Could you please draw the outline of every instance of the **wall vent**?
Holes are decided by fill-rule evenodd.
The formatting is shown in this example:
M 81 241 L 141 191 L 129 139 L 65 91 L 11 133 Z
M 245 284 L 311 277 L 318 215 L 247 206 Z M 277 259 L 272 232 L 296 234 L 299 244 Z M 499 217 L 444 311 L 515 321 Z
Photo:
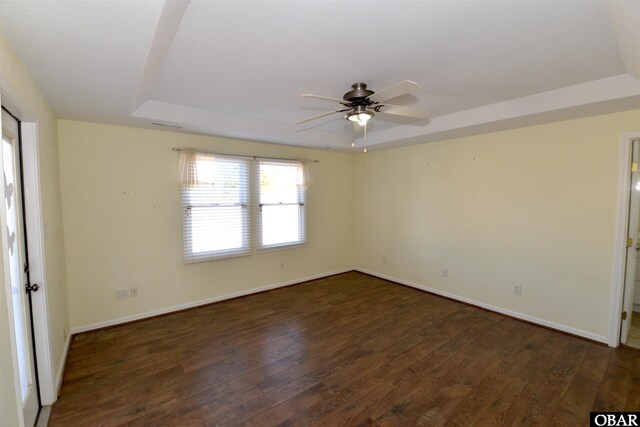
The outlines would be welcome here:
M 177 129 L 181 129 L 184 127 L 183 126 L 175 124 L 159 122 L 150 122 L 151 125 L 161 127 Z

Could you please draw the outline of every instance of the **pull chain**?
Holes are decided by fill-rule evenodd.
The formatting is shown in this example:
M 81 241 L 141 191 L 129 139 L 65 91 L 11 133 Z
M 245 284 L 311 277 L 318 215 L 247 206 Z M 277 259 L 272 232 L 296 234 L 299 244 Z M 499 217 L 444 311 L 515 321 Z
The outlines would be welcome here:
M 366 153 L 367 151 L 367 125 L 366 121 L 363 127 L 364 127 L 364 148 L 363 152 Z

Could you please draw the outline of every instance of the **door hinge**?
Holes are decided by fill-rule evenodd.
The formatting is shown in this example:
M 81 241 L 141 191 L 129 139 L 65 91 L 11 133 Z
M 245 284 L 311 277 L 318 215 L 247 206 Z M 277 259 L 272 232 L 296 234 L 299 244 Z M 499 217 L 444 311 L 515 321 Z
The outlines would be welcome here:
M 24 273 L 28 273 L 29 271 L 29 265 L 25 263 L 24 266 Z
M 626 320 L 627 318 L 627 312 L 625 311 L 623 311 L 621 316 L 622 320 Z
M 638 172 L 638 163 L 634 162 L 632 162 L 631 167 L 631 172 L 633 173 Z
M 627 248 L 631 248 L 633 245 L 633 240 L 632 238 L 628 238 L 627 241 Z

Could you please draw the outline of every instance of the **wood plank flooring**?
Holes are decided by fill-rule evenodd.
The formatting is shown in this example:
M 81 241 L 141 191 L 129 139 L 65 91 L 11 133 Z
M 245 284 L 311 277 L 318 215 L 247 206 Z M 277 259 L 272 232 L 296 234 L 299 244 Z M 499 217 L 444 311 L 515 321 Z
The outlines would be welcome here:
M 612 349 L 359 273 L 353 272 L 112 328 L 74 336 L 61 395 L 52 412 L 49 426 L 298 426 L 525 425 L 589 425 L 589 411 L 640 411 L 640 351 L 626 348 Z

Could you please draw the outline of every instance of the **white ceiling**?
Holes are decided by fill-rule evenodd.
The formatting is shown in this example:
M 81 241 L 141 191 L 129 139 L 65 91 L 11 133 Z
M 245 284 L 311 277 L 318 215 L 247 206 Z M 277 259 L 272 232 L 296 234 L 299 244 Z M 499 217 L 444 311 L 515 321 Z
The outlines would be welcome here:
M 375 91 L 408 78 L 421 84 L 422 90 L 396 99 L 394 103 L 433 110 L 433 119 L 427 123 L 374 118 L 369 126 L 367 143 L 373 147 L 388 147 L 600 113 L 640 107 L 640 0 L 579 0 L 483 0 L 403 1 L 399 0 L 303 1 L 267 0 L 68 0 L 46 1 L 0 0 L 0 29 L 36 79 L 60 118 L 140 126 L 156 121 L 182 125 L 184 131 L 305 146 L 347 148 L 352 144 L 352 126 L 338 114 L 300 127 L 295 121 L 336 108 L 332 103 L 298 97 L 303 92 L 341 98 L 354 82 L 365 82 Z

